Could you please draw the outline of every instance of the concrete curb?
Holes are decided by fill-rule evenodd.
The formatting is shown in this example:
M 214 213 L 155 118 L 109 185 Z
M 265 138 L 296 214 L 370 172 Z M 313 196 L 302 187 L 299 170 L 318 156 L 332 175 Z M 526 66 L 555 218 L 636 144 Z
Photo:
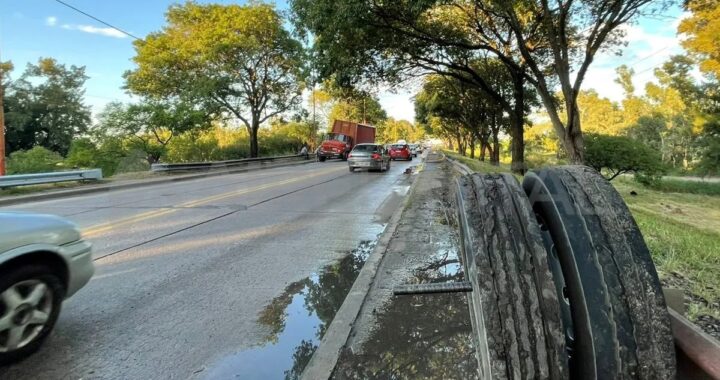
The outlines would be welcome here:
M 377 271 L 404 212 L 408 205 L 418 181 L 418 176 L 413 181 L 407 194 L 401 206 L 394 212 L 376 246 L 361 270 L 351 289 L 330 325 L 317 349 L 302 374 L 301 379 L 306 380 L 312 380 L 329 379 L 334 371 L 342 349 L 345 345 L 350 335 L 354 323 L 363 305 L 376 276 Z
M 464 164 L 444 154 L 443 153 L 443 157 L 451 163 L 457 171 L 464 175 L 474 173 L 474 171 Z
M 272 165 L 261 165 L 256 167 L 248 168 L 213 171 L 209 172 L 162 178 L 145 180 L 137 180 L 136 182 L 117 184 L 108 184 L 75 188 L 67 190 L 51 191 L 43 193 L 15 196 L 0 199 L 0 206 L 6 206 L 61 198 L 103 192 L 148 186 L 191 180 L 224 175 L 289 166 L 301 165 L 315 162 L 314 159 L 294 162 L 280 163 Z

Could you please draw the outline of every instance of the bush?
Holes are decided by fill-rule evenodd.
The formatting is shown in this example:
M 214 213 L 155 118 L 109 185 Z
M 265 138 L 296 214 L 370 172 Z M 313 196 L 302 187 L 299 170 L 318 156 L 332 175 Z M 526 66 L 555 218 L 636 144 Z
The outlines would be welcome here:
M 101 168 L 104 177 L 109 177 L 115 174 L 122 158 L 128 153 L 123 149 L 121 140 L 114 138 L 109 138 L 98 147 L 90 139 L 84 138 L 73 140 L 68 155 L 65 161 L 66 166 L 76 169 L 88 169 Z
M 62 156 L 58 153 L 49 150 L 40 146 L 36 146 L 29 150 L 25 151 L 22 150 L 11 153 L 7 161 L 7 174 L 24 174 L 50 172 L 56 171 L 63 168 L 61 165 L 63 160 Z
M 642 143 L 623 136 L 613 136 L 593 134 L 585 134 L 585 160 L 587 165 L 592 167 L 604 174 L 607 179 L 611 180 L 624 173 L 634 173 L 637 181 L 645 185 L 655 182 L 660 179 L 664 171 L 660 155 L 657 151 L 648 147 Z

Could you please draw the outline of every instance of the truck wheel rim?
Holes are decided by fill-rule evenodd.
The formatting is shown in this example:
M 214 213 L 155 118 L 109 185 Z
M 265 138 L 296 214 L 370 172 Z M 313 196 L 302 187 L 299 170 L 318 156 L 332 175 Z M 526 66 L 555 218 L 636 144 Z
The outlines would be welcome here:
M 23 348 L 33 341 L 38 336 L 49 321 L 53 306 L 53 297 L 52 290 L 42 281 L 34 279 L 19 282 L 11 286 L 0 295 L 0 352 L 8 352 Z

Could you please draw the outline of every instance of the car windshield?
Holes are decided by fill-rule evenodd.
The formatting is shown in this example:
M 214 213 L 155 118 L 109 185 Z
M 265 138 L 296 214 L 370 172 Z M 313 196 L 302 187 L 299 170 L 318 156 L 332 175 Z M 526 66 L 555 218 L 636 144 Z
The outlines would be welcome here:
M 353 148 L 353 152 L 377 152 L 379 148 L 379 146 L 375 145 L 358 145 Z
M 0 379 L 469 379 L 492 378 L 567 379 L 720 378 L 720 354 L 711 349 L 720 338 L 720 0 L 500 0 L 386 1 L 338 0 L 0 0 Z M 707 371 L 698 376 L 672 372 L 677 368 Z
M 324 136 L 324 141 L 334 141 L 347 142 L 349 138 L 346 135 L 342 134 L 333 133 L 329 133 Z

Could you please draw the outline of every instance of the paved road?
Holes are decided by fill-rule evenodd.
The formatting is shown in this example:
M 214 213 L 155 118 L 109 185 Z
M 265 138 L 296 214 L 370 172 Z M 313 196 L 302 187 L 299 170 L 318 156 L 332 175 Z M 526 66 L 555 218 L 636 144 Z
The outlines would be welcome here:
M 409 181 L 403 170 L 419 162 L 395 162 L 388 173 L 348 173 L 346 163 L 336 161 L 273 169 L 43 202 L 4 208 L 62 215 L 76 222 L 95 246 L 97 274 L 89 284 L 66 303 L 54 332 L 39 353 L 21 363 L 0 370 L 0 379 L 69 379 L 228 378 L 280 378 L 299 361 L 291 356 L 316 343 L 329 316 L 308 294 L 330 294 L 341 303 L 347 285 L 316 289 L 326 283 L 342 283 L 343 268 L 335 264 L 355 248 L 371 246 L 408 189 Z M 326 281 L 328 270 L 339 282 Z

